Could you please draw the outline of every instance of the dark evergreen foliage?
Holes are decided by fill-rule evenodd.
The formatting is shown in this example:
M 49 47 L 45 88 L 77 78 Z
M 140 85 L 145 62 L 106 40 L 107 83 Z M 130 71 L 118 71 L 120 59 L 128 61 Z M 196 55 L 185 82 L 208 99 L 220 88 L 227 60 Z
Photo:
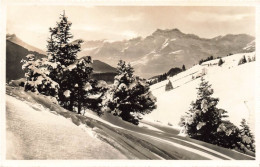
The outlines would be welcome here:
M 244 151 L 249 150 L 255 152 L 254 138 L 245 120 L 241 121 L 241 129 L 240 129 L 232 123 L 225 118 L 229 117 L 226 115 L 227 111 L 217 108 L 217 105 L 220 99 L 212 97 L 213 91 L 208 83 L 201 77 L 201 82 L 198 89 L 198 93 L 197 100 L 191 103 L 191 109 L 187 112 L 185 116 L 182 116 L 179 124 L 184 129 L 182 131 L 186 132 L 190 137 L 200 140 L 227 148 L 236 149 Z
M 204 62 L 209 61 L 214 59 L 214 57 L 212 56 L 207 57 L 206 59 L 202 59 L 199 61 L 199 65 L 200 65 Z
M 211 89 L 211 85 L 209 85 L 207 81 L 206 82 L 202 76 L 201 81 L 201 82 L 198 89 L 198 94 L 197 99 L 196 101 L 191 103 L 191 107 L 187 115 L 188 122 L 185 126 L 187 133 L 190 137 L 194 138 L 211 143 L 213 143 L 217 140 L 216 136 L 217 130 L 219 126 L 222 122 L 221 123 L 222 118 L 227 117 L 225 114 L 227 113 L 225 110 L 219 109 L 216 107 L 218 103 L 219 99 L 210 96 L 213 94 L 213 89 Z
M 140 119 L 142 119 L 142 115 L 150 113 L 154 109 L 156 108 L 155 101 L 156 103 L 156 98 L 152 95 L 149 89 L 149 85 L 143 80 L 133 75 L 134 71 L 130 64 L 126 64 L 124 61 L 120 60 L 118 64 L 117 69 L 118 74 L 115 78 L 114 85 L 113 89 L 111 90 L 112 96 L 108 103 L 108 106 L 113 114 L 120 117 L 124 120 L 132 123 L 137 125 Z
M 245 153 L 248 149 L 249 150 L 253 152 L 255 152 L 255 140 L 253 134 L 252 134 L 250 129 L 245 119 L 244 118 L 241 122 L 241 127 L 240 132 L 241 142 L 239 142 L 240 149 L 244 151 Z
M 244 64 L 248 62 L 247 61 L 244 55 L 239 61 L 238 65 Z
M 220 57 L 218 64 L 218 66 L 221 66 L 224 62 Z
M 182 67 L 182 71 L 186 71 L 186 68 L 184 64 Z

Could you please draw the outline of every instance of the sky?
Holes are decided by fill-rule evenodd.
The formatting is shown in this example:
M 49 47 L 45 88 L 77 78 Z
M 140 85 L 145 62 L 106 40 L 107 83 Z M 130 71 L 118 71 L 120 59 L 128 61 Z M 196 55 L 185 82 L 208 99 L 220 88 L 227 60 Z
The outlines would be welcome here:
M 33 6 L 22 6 L 17 5 L 13 6 L 8 6 L 7 10 L 6 27 L 7 33 L 16 35 L 25 42 L 46 51 L 46 41 L 49 36 L 49 28 L 54 27 L 64 9 L 68 18 L 72 23 L 71 31 L 74 36 L 74 39 L 93 40 L 97 40 L 106 39 L 111 41 L 129 39 L 140 36 L 145 37 L 151 34 L 157 29 L 170 29 L 177 28 L 183 32 L 197 35 L 204 38 L 212 38 L 221 35 L 245 33 L 254 36 L 255 34 L 255 7 L 226 7 L 220 6 L 216 7 L 168 6 L 104 6 Z

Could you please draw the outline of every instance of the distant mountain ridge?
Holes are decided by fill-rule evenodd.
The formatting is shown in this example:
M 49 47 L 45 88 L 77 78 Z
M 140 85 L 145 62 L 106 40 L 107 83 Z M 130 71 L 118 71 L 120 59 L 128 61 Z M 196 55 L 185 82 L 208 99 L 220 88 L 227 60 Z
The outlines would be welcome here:
M 38 59 L 42 58 L 47 56 L 44 54 L 38 53 L 37 50 L 41 50 L 36 48 L 35 48 L 27 44 L 14 35 L 9 35 L 9 33 L 6 37 L 6 81 L 8 82 L 11 80 L 15 80 L 24 77 L 24 72 L 22 69 L 22 65 L 21 60 L 27 58 L 25 57 L 29 54 L 34 54 L 37 60 Z M 114 77 L 117 73 L 115 68 L 99 60 L 93 60 L 93 66 L 92 64 L 93 70 L 93 78 L 100 80 L 104 80 L 109 83 L 113 83 Z M 26 48 L 29 47 L 29 49 Z
M 203 38 L 193 34 L 186 34 L 177 29 L 165 29 L 167 30 L 158 29 L 146 38 L 138 37 L 133 39 L 113 42 L 108 42 L 104 40 L 96 41 L 85 41 L 82 45 L 82 50 L 79 54 L 80 56 L 89 55 L 96 59 L 102 60 L 104 62 L 114 66 L 115 66 L 120 58 L 131 63 L 134 67 L 136 74 L 146 78 L 161 74 L 174 67 L 179 67 L 184 64 L 188 68 L 195 64 L 197 64 L 200 59 L 204 59 L 209 56 L 213 55 L 215 57 L 223 57 L 230 53 L 240 53 L 254 51 L 253 47 L 251 45 L 249 50 L 243 49 L 256 38 L 246 34 L 236 34 L 238 35 L 229 34 L 209 39 Z
M 14 34 L 7 34 L 6 36 L 6 40 L 16 44 L 25 48 L 29 51 L 33 51 L 37 52 L 41 54 L 46 54 L 46 52 L 44 52 L 44 51 L 33 46 L 26 43 L 20 39 Z
M 93 63 L 94 73 L 116 73 L 116 68 L 113 67 L 99 60 L 93 60 Z

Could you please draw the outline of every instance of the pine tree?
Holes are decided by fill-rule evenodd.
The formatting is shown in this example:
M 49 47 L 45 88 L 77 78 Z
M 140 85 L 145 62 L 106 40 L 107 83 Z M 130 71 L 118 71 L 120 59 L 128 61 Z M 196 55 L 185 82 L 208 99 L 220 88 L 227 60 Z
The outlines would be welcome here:
M 171 81 L 169 79 L 169 81 L 166 85 L 165 87 L 165 91 L 168 91 L 173 89 L 173 87 Z
M 70 43 L 70 41 L 73 37 L 71 33 L 70 32 L 70 28 L 72 24 L 65 15 L 65 11 L 59 18 L 60 20 L 56 23 L 56 27 L 52 28 L 49 29 L 51 34 L 51 36 L 48 41 L 47 40 L 48 44 L 47 46 L 48 50 L 47 52 L 50 60 L 55 62 L 59 62 L 66 67 L 75 62 L 77 55 L 77 54 L 80 50 L 80 44 L 84 41 L 78 40 L 73 43 Z
M 218 64 L 218 66 L 221 66 L 224 62 L 220 57 Z
M 217 98 L 211 97 L 213 93 L 213 89 L 211 89 L 211 85 L 209 85 L 207 81 L 206 82 L 202 76 L 201 78 L 201 82 L 198 88 L 197 99 L 196 101 L 191 103 L 191 107 L 185 118 L 185 121 L 181 123 L 184 126 L 185 130 L 190 137 L 214 144 L 216 143 L 218 139 L 217 134 L 217 130 L 220 125 L 221 125 L 222 121 L 223 118 L 228 117 L 224 114 L 228 113 L 226 111 L 222 109 L 218 109 L 217 106 L 219 99 Z
M 248 62 L 251 62 L 252 61 L 249 55 L 248 57 Z
M 117 68 L 118 74 L 115 78 L 113 89 L 109 92 L 111 92 L 111 98 L 108 102 L 108 106 L 113 114 L 120 117 L 124 120 L 130 122 L 134 124 L 138 124 L 142 114 L 143 115 L 149 113 L 156 108 L 155 103 L 156 99 L 149 90 L 149 84 L 144 81 L 133 75 L 134 71 L 130 64 L 126 64 L 124 61 L 120 60 Z
M 186 71 L 186 68 L 184 64 L 182 67 L 182 71 Z
M 245 54 L 239 61 L 238 65 L 244 64 L 248 62 L 247 61 L 245 57 Z
M 71 83 L 72 79 L 68 79 L 73 76 L 68 72 L 67 67 L 75 63 L 77 58 L 77 53 L 81 50 L 81 46 L 82 40 L 78 40 L 73 42 L 69 42 L 73 37 L 71 33 L 70 32 L 70 28 L 72 24 L 73 23 L 69 22 L 67 16 L 65 16 L 65 12 L 60 16 L 59 20 L 54 28 L 50 28 L 50 37 L 47 42 L 47 47 L 48 63 L 46 63 L 47 67 L 50 72 L 49 76 L 53 80 L 58 83 L 60 87 L 58 93 L 58 100 L 63 107 L 72 111 L 73 94 L 69 101 L 65 96 L 64 98 L 64 92 L 70 89 L 71 87 Z M 53 64 L 57 64 L 54 67 Z
M 245 119 L 242 119 L 241 123 L 240 127 L 241 125 L 240 134 L 241 138 L 241 142 L 239 143 L 240 145 L 240 149 L 244 151 L 245 152 L 247 150 L 251 150 L 249 151 L 255 152 L 255 142 L 253 134 L 252 134 L 250 129 Z

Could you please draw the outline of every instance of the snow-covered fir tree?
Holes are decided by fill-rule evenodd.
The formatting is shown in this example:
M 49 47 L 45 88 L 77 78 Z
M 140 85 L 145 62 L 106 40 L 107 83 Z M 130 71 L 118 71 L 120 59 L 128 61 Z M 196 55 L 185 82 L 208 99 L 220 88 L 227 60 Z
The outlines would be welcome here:
M 180 123 L 183 127 L 184 128 L 186 133 L 191 137 L 197 139 L 214 144 L 216 144 L 218 139 L 217 129 L 218 129 L 222 122 L 223 118 L 227 117 L 226 113 L 227 113 L 225 110 L 217 108 L 217 105 L 220 99 L 212 97 L 213 91 L 213 89 L 211 89 L 211 85 L 202 77 L 201 82 L 198 88 L 197 98 L 196 101 L 191 103 L 191 105 L 190 109 L 186 114 L 185 118 L 182 118 L 182 123 Z
M 239 149 L 239 148 L 238 144 L 240 140 L 239 135 L 239 128 L 229 121 L 227 120 L 222 120 L 222 122 L 219 126 L 217 130 L 216 136 L 216 140 L 211 144 L 215 144 L 224 147 L 234 149 Z
M 30 54 L 26 56 L 27 60 L 22 60 L 21 62 L 23 63 L 22 68 L 25 72 L 25 75 L 26 81 L 24 85 L 26 91 L 38 92 L 43 94 L 45 95 L 49 95 L 54 96 L 57 94 L 59 86 L 57 83 L 50 78 L 48 76 L 49 72 L 46 68 L 43 62 L 45 61 L 37 59 L 34 58 L 36 57 L 32 54 Z
M 149 89 L 149 84 L 137 77 L 133 75 L 134 71 L 130 64 L 126 64 L 125 61 L 120 60 L 118 64 L 117 69 L 118 74 L 115 78 L 114 84 L 112 90 L 110 90 L 110 99 L 108 102 L 108 106 L 113 114 L 119 116 L 124 120 L 130 122 L 134 124 L 138 124 L 140 119 L 142 119 L 142 115 L 149 113 L 156 108 L 155 101 L 156 103 L 156 98 L 152 94 Z
M 169 80 L 170 81 L 166 84 L 165 89 L 165 91 L 168 91 L 173 89 L 173 86 L 171 81 Z
M 72 24 L 69 20 L 68 22 L 68 18 L 65 14 L 65 12 L 62 12 L 64 13 L 60 16 L 59 20 L 54 28 L 50 28 L 50 34 L 51 36 L 48 41 L 48 46 L 47 44 L 48 51 L 47 51 L 50 61 L 56 62 L 60 62 L 61 66 L 65 66 L 66 67 L 74 63 L 77 58 L 77 54 L 80 50 L 80 43 L 84 42 L 81 40 L 77 40 L 71 43 L 70 41 L 73 37 L 73 36 L 70 32 L 71 26 Z
M 64 89 L 60 92 L 64 92 L 63 95 L 60 95 L 60 103 L 72 112 L 75 107 L 77 108 L 77 112 L 80 113 L 82 106 L 84 102 L 84 97 L 89 90 L 91 90 L 91 86 L 89 82 L 90 80 L 90 74 L 91 74 L 93 70 L 92 65 L 92 61 L 90 56 L 87 56 L 76 61 L 65 69 L 63 73 L 63 79 L 61 82 L 61 88 Z
M 66 91 L 71 87 L 71 83 L 70 82 L 72 81 L 69 76 L 74 77 L 69 74 L 69 73 L 67 69 L 69 65 L 75 64 L 77 57 L 77 53 L 81 50 L 81 46 L 82 40 L 77 40 L 73 42 L 69 42 L 73 37 L 71 33 L 70 32 L 70 28 L 72 24 L 68 19 L 64 12 L 60 17 L 59 20 L 54 28 L 50 28 L 50 37 L 47 42 L 47 49 L 48 61 L 47 65 L 53 63 L 58 65 L 54 66 L 49 65 L 48 68 L 50 72 L 49 77 L 55 81 L 59 84 L 60 88 L 58 92 L 58 99 L 61 105 L 66 108 L 72 111 L 72 103 L 68 102 L 66 97 L 65 99 L 64 97 L 65 91 Z
M 240 127 L 241 127 L 240 132 L 241 142 L 239 142 L 240 149 L 244 151 L 245 152 L 247 150 L 251 150 L 249 151 L 255 152 L 255 142 L 254 135 L 252 134 L 250 129 L 245 119 L 242 119 Z
M 218 64 L 218 66 L 220 66 L 225 62 L 221 59 L 223 58 L 220 58 Z
M 239 61 L 238 65 L 244 64 L 248 62 L 247 61 L 245 57 L 245 54 Z
M 94 111 L 99 115 L 101 115 L 101 111 L 100 110 L 101 106 L 102 98 L 103 95 L 106 90 L 107 89 L 102 86 L 105 86 L 95 80 L 91 79 L 91 75 L 93 71 L 92 64 L 93 63 L 90 56 L 86 56 L 78 60 L 73 64 L 69 66 L 68 67 L 64 74 L 64 75 L 68 77 L 63 77 L 70 81 L 68 81 L 64 80 L 65 83 L 69 82 L 69 84 L 66 91 L 65 92 L 69 91 L 69 95 L 64 94 L 62 102 L 67 102 L 69 110 L 73 111 L 77 111 L 79 115 L 81 113 L 82 109 L 90 109 Z
M 249 55 L 248 57 L 248 62 L 251 62 L 252 60 Z

